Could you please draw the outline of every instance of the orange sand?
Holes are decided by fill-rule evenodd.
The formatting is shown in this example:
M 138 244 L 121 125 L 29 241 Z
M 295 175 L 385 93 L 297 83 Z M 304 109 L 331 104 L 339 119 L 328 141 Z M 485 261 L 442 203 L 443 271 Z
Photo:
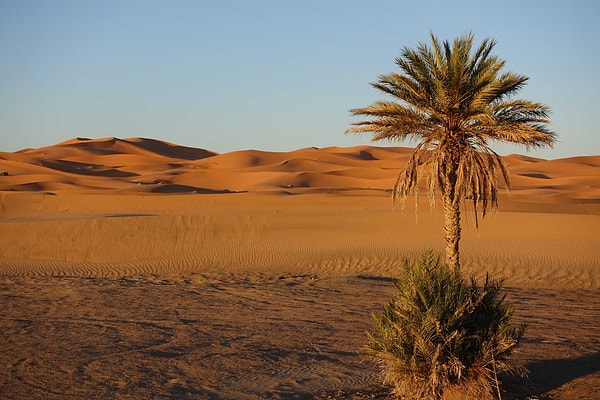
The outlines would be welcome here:
M 360 365 L 356 352 L 369 325 L 369 313 L 388 300 L 394 288 L 388 278 L 394 276 L 402 260 L 430 247 L 442 251 L 442 213 L 430 211 L 426 200 L 420 201 L 418 217 L 411 199 L 405 211 L 392 208 L 390 190 L 411 149 L 395 147 L 309 148 L 288 152 L 243 151 L 221 154 L 153 140 L 108 138 L 95 140 L 74 139 L 51 147 L 0 154 L 0 213 L 0 270 L 5 338 L 0 343 L 0 362 L 8 371 L 0 381 L 0 392 L 23 398 L 62 398 L 66 395 L 132 398 L 205 398 L 358 398 L 381 395 L 371 366 Z M 551 394 L 553 399 L 592 398 L 600 389 L 600 300 L 596 294 L 600 286 L 600 156 L 550 160 L 514 155 L 505 158 L 511 173 L 512 193 L 501 195 L 499 212 L 490 214 L 475 230 L 473 216 L 465 210 L 461 253 L 464 270 L 482 279 L 486 273 L 505 278 L 511 297 L 523 311 L 517 317 L 534 326 L 521 357 L 539 379 L 513 383 L 514 396 Z M 125 379 L 124 370 L 151 361 L 171 372 L 164 376 L 149 365 Z M 540 378 L 559 366 L 570 365 L 571 377 Z M 69 344 L 93 347 L 96 340 L 98 348 L 66 354 Z M 223 375 L 211 370 L 211 359 L 218 364 Z M 198 310 L 198 302 L 213 305 Z M 265 328 L 275 330 L 263 338 Z M 155 389 L 143 389 L 143 381 Z M 140 299 L 151 292 L 152 299 Z

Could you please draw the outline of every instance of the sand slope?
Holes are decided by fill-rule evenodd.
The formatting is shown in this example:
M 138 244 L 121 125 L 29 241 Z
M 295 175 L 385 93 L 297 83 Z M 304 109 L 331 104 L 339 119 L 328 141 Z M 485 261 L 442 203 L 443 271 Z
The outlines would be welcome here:
M 4 211 L 0 224 L 0 271 L 13 275 L 28 274 L 116 277 L 144 273 L 158 274 L 187 272 L 258 271 L 277 273 L 335 275 L 370 274 L 392 276 L 404 258 L 414 256 L 429 246 L 441 252 L 443 215 L 424 210 L 416 217 L 412 210 L 402 211 L 392 209 L 388 196 L 337 196 L 332 194 L 272 195 L 246 193 L 211 195 L 117 195 L 60 193 L 55 195 L 16 192 L 1 194 Z M 489 216 L 476 231 L 472 218 L 466 213 L 462 240 L 463 266 L 480 276 L 490 271 L 508 278 L 509 284 L 530 287 L 600 288 L 599 215 L 502 212 Z

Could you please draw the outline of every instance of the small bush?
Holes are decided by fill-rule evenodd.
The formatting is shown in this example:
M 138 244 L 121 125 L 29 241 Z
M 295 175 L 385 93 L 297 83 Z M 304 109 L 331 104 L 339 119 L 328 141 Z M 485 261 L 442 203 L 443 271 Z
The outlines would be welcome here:
M 382 313 L 373 315 L 376 325 L 368 334 L 367 354 L 376 360 L 381 367 L 384 383 L 392 385 L 396 396 L 400 398 L 433 400 L 453 398 L 476 399 L 492 399 L 498 389 L 497 372 L 525 372 L 510 363 L 510 357 L 523 334 L 524 327 L 513 327 L 510 323 L 514 311 L 501 294 L 502 281 L 487 279 L 480 288 L 472 277 L 469 281 L 463 278 L 458 270 L 449 268 L 433 252 L 427 251 L 414 263 L 405 263 L 402 276 L 394 282 L 399 291 L 384 308 Z

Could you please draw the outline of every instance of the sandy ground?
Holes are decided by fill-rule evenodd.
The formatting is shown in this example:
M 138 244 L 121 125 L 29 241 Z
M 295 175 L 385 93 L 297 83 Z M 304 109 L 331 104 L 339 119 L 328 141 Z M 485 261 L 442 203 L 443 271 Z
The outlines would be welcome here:
M 416 218 L 412 200 L 404 211 L 392 208 L 389 190 L 409 149 L 376 147 L 303 149 L 287 153 L 244 151 L 221 155 L 147 139 L 72 140 L 59 145 L 0 155 L 0 213 L 0 302 L 2 309 L 0 348 L 0 397 L 9 399 L 110 398 L 139 399 L 386 398 L 375 368 L 359 354 L 375 312 L 394 294 L 392 279 L 405 257 L 413 257 L 427 247 L 442 251 L 441 228 L 444 217 L 422 201 Z M 600 156 L 547 161 L 518 155 L 506 157 L 512 176 L 512 194 L 502 194 L 499 211 L 486 217 L 476 231 L 472 214 L 465 212 L 461 253 L 464 271 L 482 279 L 486 273 L 505 278 L 508 298 L 517 307 L 516 320 L 528 324 L 527 334 L 515 358 L 530 370 L 529 378 L 503 377 L 504 399 L 598 399 L 600 383 Z

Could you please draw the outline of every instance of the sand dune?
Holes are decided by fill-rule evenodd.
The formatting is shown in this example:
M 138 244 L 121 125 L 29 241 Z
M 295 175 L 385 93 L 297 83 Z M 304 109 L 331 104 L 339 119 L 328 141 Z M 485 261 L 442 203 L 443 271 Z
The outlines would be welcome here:
M 279 398 L 385 398 L 371 367 L 362 365 L 356 352 L 369 325 L 369 312 L 387 300 L 394 289 L 391 281 L 403 261 L 429 247 L 441 252 L 443 215 L 430 209 L 426 199 L 420 199 L 418 215 L 411 199 L 404 210 L 392 207 L 390 190 L 412 149 L 394 147 L 305 148 L 287 152 L 247 150 L 221 154 L 150 139 L 77 139 L 51 146 L 0 154 L 0 293 L 3 310 L 0 362 L 8 372 L 0 377 L 0 392 L 12 398 L 53 399 L 69 395 L 77 397 L 244 399 Z M 600 156 L 547 160 L 521 155 L 504 157 L 511 173 L 512 193 L 501 193 L 499 212 L 490 214 L 476 230 L 472 212 L 465 208 L 461 246 L 462 268 L 482 280 L 487 273 L 505 278 L 510 297 L 519 307 L 517 318 L 532 325 L 519 358 L 536 374 L 531 380 L 512 380 L 503 398 L 595 399 L 600 380 L 599 305 L 600 269 Z
M 346 148 L 309 148 L 286 152 L 271 152 L 248 150 L 219 154 L 207 150 L 190 148 L 150 139 L 128 139 L 106 138 L 102 139 L 75 139 L 40 149 L 28 149 L 13 153 L 0 153 L 0 170 L 6 174 L 0 178 L 0 191 L 37 191 L 92 190 L 145 193 L 175 193 L 229 191 L 258 193 L 265 192 L 297 192 L 358 189 L 369 190 L 389 190 L 411 151 L 407 148 L 362 146 Z M 598 211 L 600 200 L 600 178 L 598 172 L 600 156 L 577 157 L 557 160 L 546 160 L 520 155 L 512 155 L 504 158 L 511 172 L 512 196 L 521 203 L 528 194 L 537 196 L 531 203 L 552 199 L 557 203 L 556 212 L 562 212 L 558 203 L 562 202 L 570 213 L 575 209 L 564 203 L 574 200 Z

